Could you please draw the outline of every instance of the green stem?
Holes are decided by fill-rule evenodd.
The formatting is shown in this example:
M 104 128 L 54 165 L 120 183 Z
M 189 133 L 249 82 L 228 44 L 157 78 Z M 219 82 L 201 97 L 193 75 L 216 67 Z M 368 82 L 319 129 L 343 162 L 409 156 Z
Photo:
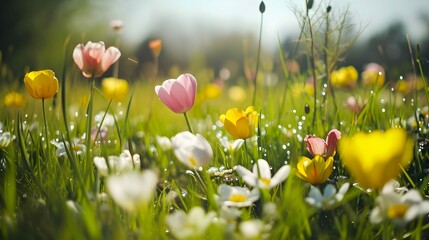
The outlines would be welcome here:
M 45 139 L 47 143 L 47 149 L 49 149 L 49 140 L 48 135 L 47 122 L 46 117 L 45 104 L 45 100 L 46 99 L 42 98 L 42 108 L 44 124 L 44 129 Z
M 259 40 L 258 44 L 256 68 L 254 78 L 254 88 L 252 104 L 254 107 L 256 103 L 257 81 L 257 78 L 259 70 L 260 55 L 261 45 L 262 34 L 263 20 L 263 13 L 261 13 L 261 21 L 259 35 Z
M 193 131 L 188 118 L 187 113 L 188 112 L 185 112 L 183 113 L 187 124 L 188 129 L 192 134 L 193 132 Z
M 88 171 L 92 168 L 90 167 L 92 162 L 90 158 L 91 158 L 91 130 L 92 124 L 93 106 L 93 102 L 95 86 L 95 77 L 92 77 L 91 82 L 90 93 L 90 97 L 87 110 L 86 135 L 85 141 L 86 151 L 86 161 L 87 165 L 85 170 Z
M 317 129 L 316 125 L 317 111 L 317 83 L 316 79 L 315 62 L 314 43 L 313 32 L 311 23 L 311 19 L 308 13 L 309 10 L 307 6 L 307 14 L 306 14 L 308 22 L 310 35 L 310 45 L 311 57 L 310 55 L 311 63 L 311 68 L 313 80 L 314 96 L 313 95 L 314 100 L 313 113 L 313 120 L 312 122 L 313 128 Z

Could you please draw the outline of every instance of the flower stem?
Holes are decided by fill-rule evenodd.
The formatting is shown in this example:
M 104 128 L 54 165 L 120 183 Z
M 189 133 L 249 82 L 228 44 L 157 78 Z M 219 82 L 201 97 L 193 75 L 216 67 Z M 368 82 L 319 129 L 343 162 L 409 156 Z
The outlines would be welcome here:
M 42 98 L 42 108 L 44 124 L 44 131 L 45 139 L 47 143 L 47 148 L 49 148 L 49 140 L 48 135 L 47 122 L 46 117 L 45 104 L 45 100 L 46 99 Z
M 185 112 L 183 113 L 187 124 L 188 128 L 191 133 L 193 133 L 193 131 L 188 118 L 187 113 L 188 112 Z
M 91 162 L 93 161 L 90 161 L 91 153 L 91 128 L 92 124 L 93 106 L 93 102 L 95 86 L 95 77 L 92 77 L 91 82 L 90 93 L 90 97 L 87 110 L 87 114 L 86 131 L 85 141 L 86 149 L 86 160 L 87 158 L 86 164 L 87 162 L 86 170 L 89 171 Z
M 262 32 L 263 22 L 263 12 L 261 12 L 261 21 L 259 34 L 259 38 L 257 54 L 255 75 L 254 76 L 254 80 L 253 82 L 254 84 L 252 104 L 253 106 L 256 104 L 256 100 L 257 82 L 257 78 L 259 70 L 260 55 L 261 45 Z

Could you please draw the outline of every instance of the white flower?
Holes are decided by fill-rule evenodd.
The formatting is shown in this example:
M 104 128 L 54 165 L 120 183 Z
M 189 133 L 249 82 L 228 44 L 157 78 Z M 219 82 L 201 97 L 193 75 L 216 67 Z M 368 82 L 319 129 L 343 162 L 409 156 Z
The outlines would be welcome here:
M 256 187 L 269 189 L 274 187 L 284 181 L 288 176 L 290 172 L 290 166 L 286 165 L 282 166 L 272 178 L 271 175 L 271 168 L 266 160 L 260 158 L 253 166 L 253 173 L 248 170 L 242 166 L 237 166 L 236 171 L 243 179 L 247 184 L 253 187 Z
M 10 132 L 1 132 L 0 135 L 0 149 L 8 147 L 10 143 L 12 138 Z
M 232 141 L 229 141 L 227 137 L 223 137 L 218 140 L 220 140 L 220 144 L 230 152 L 234 152 L 241 148 L 244 142 L 244 139 L 237 139 L 231 142 Z
M 218 203 L 223 206 L 236 207 L 246 207 L 251 205 L 256 201 L 259 199 L 259 192 L 258 188 L 254 188 L 251 192 L 248 188 L 244 187 L 233 187 L 225 184 L 221 184 L 218 188 Z
M 213 218 L 216 216 L 216 212 L 208 212 L 207 215 L 202 207 L 196 206 L 191 209 L 187 215 L 183 210 L 179 210 L 171 214 L 166 217 L 166 222 L 172 234 L 178 239 L 196 239 L 201 238 L 204 236 L 207 229 L 211 223 Z
M 403 225 L 419 216 L 422 216 L 429 213 L 429 201 L 423 199 L 418 190 L 412 189 L 405 193 L 405 195 L 403 191 L 398 192 L 394 191 L 398 189 L 393 186 L 392 182 L 388 182 L 383 188 L 380 194 L 376 199 L 376 206 L 371 212 L 369 218 L 371 223 L 377 224 L 387 219 L 392 220 L 395 224 L 399 225 Z
M 240 239 L 261 239 L 266 227 L 262 221 L 258 220 L 250 220 L 242 222 L 241 222 L 239 226 L 239 230 L 241 237 Z
M 309 195 L 305 200 L 308 204 L 316 207 L 319 208 L 327 210 L 332 209 L 338 206 L 338 205 L 344 197 L 345 193 L 349 190 L 350 183 L 346 183 L 341 186 L 337 193 L 336 187 L 332 184 L 328 184 L 324 189 L 323 194 L 321 192 L 317 187 L 312 186 L 310 190 Z
M 86 151 L 86 147 L 84 144 L 80 143 L 80 139 L 76 138 L 74 139 L 73 140 L 73 144 L 70 148 L 70 144 L 66 141 L 62 142 L 51 141 L 51 143 L 57 147 L 56 154 L 59 157 L 63 156 L 67 157 L 66 146 L 69 151 L 74 151 L 76 155 L 83 155 Z
M 172 138 L 172 146 L 175 154 L 179 161 L 192 168 L 195 169 L 203 167 L 208 164 L 211 160 L 213 156 L 213 152 L 211 146 L 203 136 L 199 134 L 195 135 L 187 131 L 179 133 Z
M 94 119 L 97 125 L 97 127 L 100 127 L 101 122 L 102 123 L 101 127 L 110 127 L 115 125 L 115 119 L 113 115 L 108 113 L 107 114 L 103 111 L 101 112 L 100 112 L 94 116 Z M 104 117 L 104 121 L 103 118 L 103 116 Z M 105 118 L 104 116 L 105 115 Z
M 156 136 L 156 140 L 157 144 L 161 147 L 162 150 L 167 151 L 165 150 L 170 150 L 172 148 L 172 144 L 170 139 L 168 137 L 162 136 Z
M 130 171 L 136 169 L 140 169 L 140 158 L 139 154 L 134 154 L 132 157 L 129 151 L 130 150 L 125 150 L 118 156 L 109 156 L 108 158 L 108 162 L 109 166 L 107 166 L 105 157 L 94 157 L 94 163 L 98 170 L 102 176 L 108 176 L 109 174 L 109 168 L 112 174 L 116 174 L 121 172 Z
M 116 204 L 117 204 L 124 209 L 131 212 L 138 210 L 141 207 L 149 203 L 153 197 L 158 179 L 157 175 L 153 171 L 149 170 L 144 170 L 146 171 L 140 172 L 134 171 L 128 172 L 118 175 L 113 175 L 108 177 L 106 181 L 107 190 Z

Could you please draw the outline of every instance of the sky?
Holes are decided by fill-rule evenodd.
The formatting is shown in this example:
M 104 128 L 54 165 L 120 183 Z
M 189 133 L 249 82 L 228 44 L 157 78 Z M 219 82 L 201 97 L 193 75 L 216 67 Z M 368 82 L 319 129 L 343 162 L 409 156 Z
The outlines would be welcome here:
M 106 20 L 119 19 L 123 20 L 124 24 L 123 38 L 131 44 L 137 44 L 151 33 L 158 32 L 164 40 L 174 41 L 181 44 L 184 48 L 194 46 L 203 45 L 210 40 L 213 34 L 230 34 L 237 33 L 258 35 L 260 20 L 259 5 L 261 0 L 158 0 L 154 1 L 142 0 L 111 0 L 108 14 L 103 15 Z M 348 7 L 351 13 L 353 23 L 364 30 L 360 37 L 361 41 L 367 39 L 374 33 L 380 32 L 390 23 L 397 21 L 404 21 L 408 33 L 412 39 L 419 39 L 429 33 L 421 29 L 428 29 L 419 20 L 419 13 L 429 14 L 429 0 L 341 0 L 321 1 L 315 0 L 315 5 L 322 3 L 322 6 L 332 5 L 333 12 L 340 12 Z M 305 9 L 305 0 L 265 0 L 266 10 L 264 14 L 262 40 L 264 46 L 272 47 L 277 45 L 277 35 L 281 38 L 298 36 L 299 26 L 293 8 Z M 194 44 L 189 46 L 190 41 Z

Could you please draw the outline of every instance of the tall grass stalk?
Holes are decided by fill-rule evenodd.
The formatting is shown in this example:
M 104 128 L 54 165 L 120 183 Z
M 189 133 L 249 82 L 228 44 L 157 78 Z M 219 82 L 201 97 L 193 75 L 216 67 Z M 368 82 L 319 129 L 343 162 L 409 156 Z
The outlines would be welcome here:
M 260 23 L 259 36 L 257 53 L 256 64 L 256 68 L 253 81 L 254 86 L 253 91 L 252 104 L 254 107 L 256 103 L 257 83 L 257 79 L 259 71 L 260 59 L 261 45 L 262 39 L 263 19 L 263 14 L 265 11 L 265 5 L 263 1 L 262 0 L 259 6 L 259 10 L 261 14 Z

